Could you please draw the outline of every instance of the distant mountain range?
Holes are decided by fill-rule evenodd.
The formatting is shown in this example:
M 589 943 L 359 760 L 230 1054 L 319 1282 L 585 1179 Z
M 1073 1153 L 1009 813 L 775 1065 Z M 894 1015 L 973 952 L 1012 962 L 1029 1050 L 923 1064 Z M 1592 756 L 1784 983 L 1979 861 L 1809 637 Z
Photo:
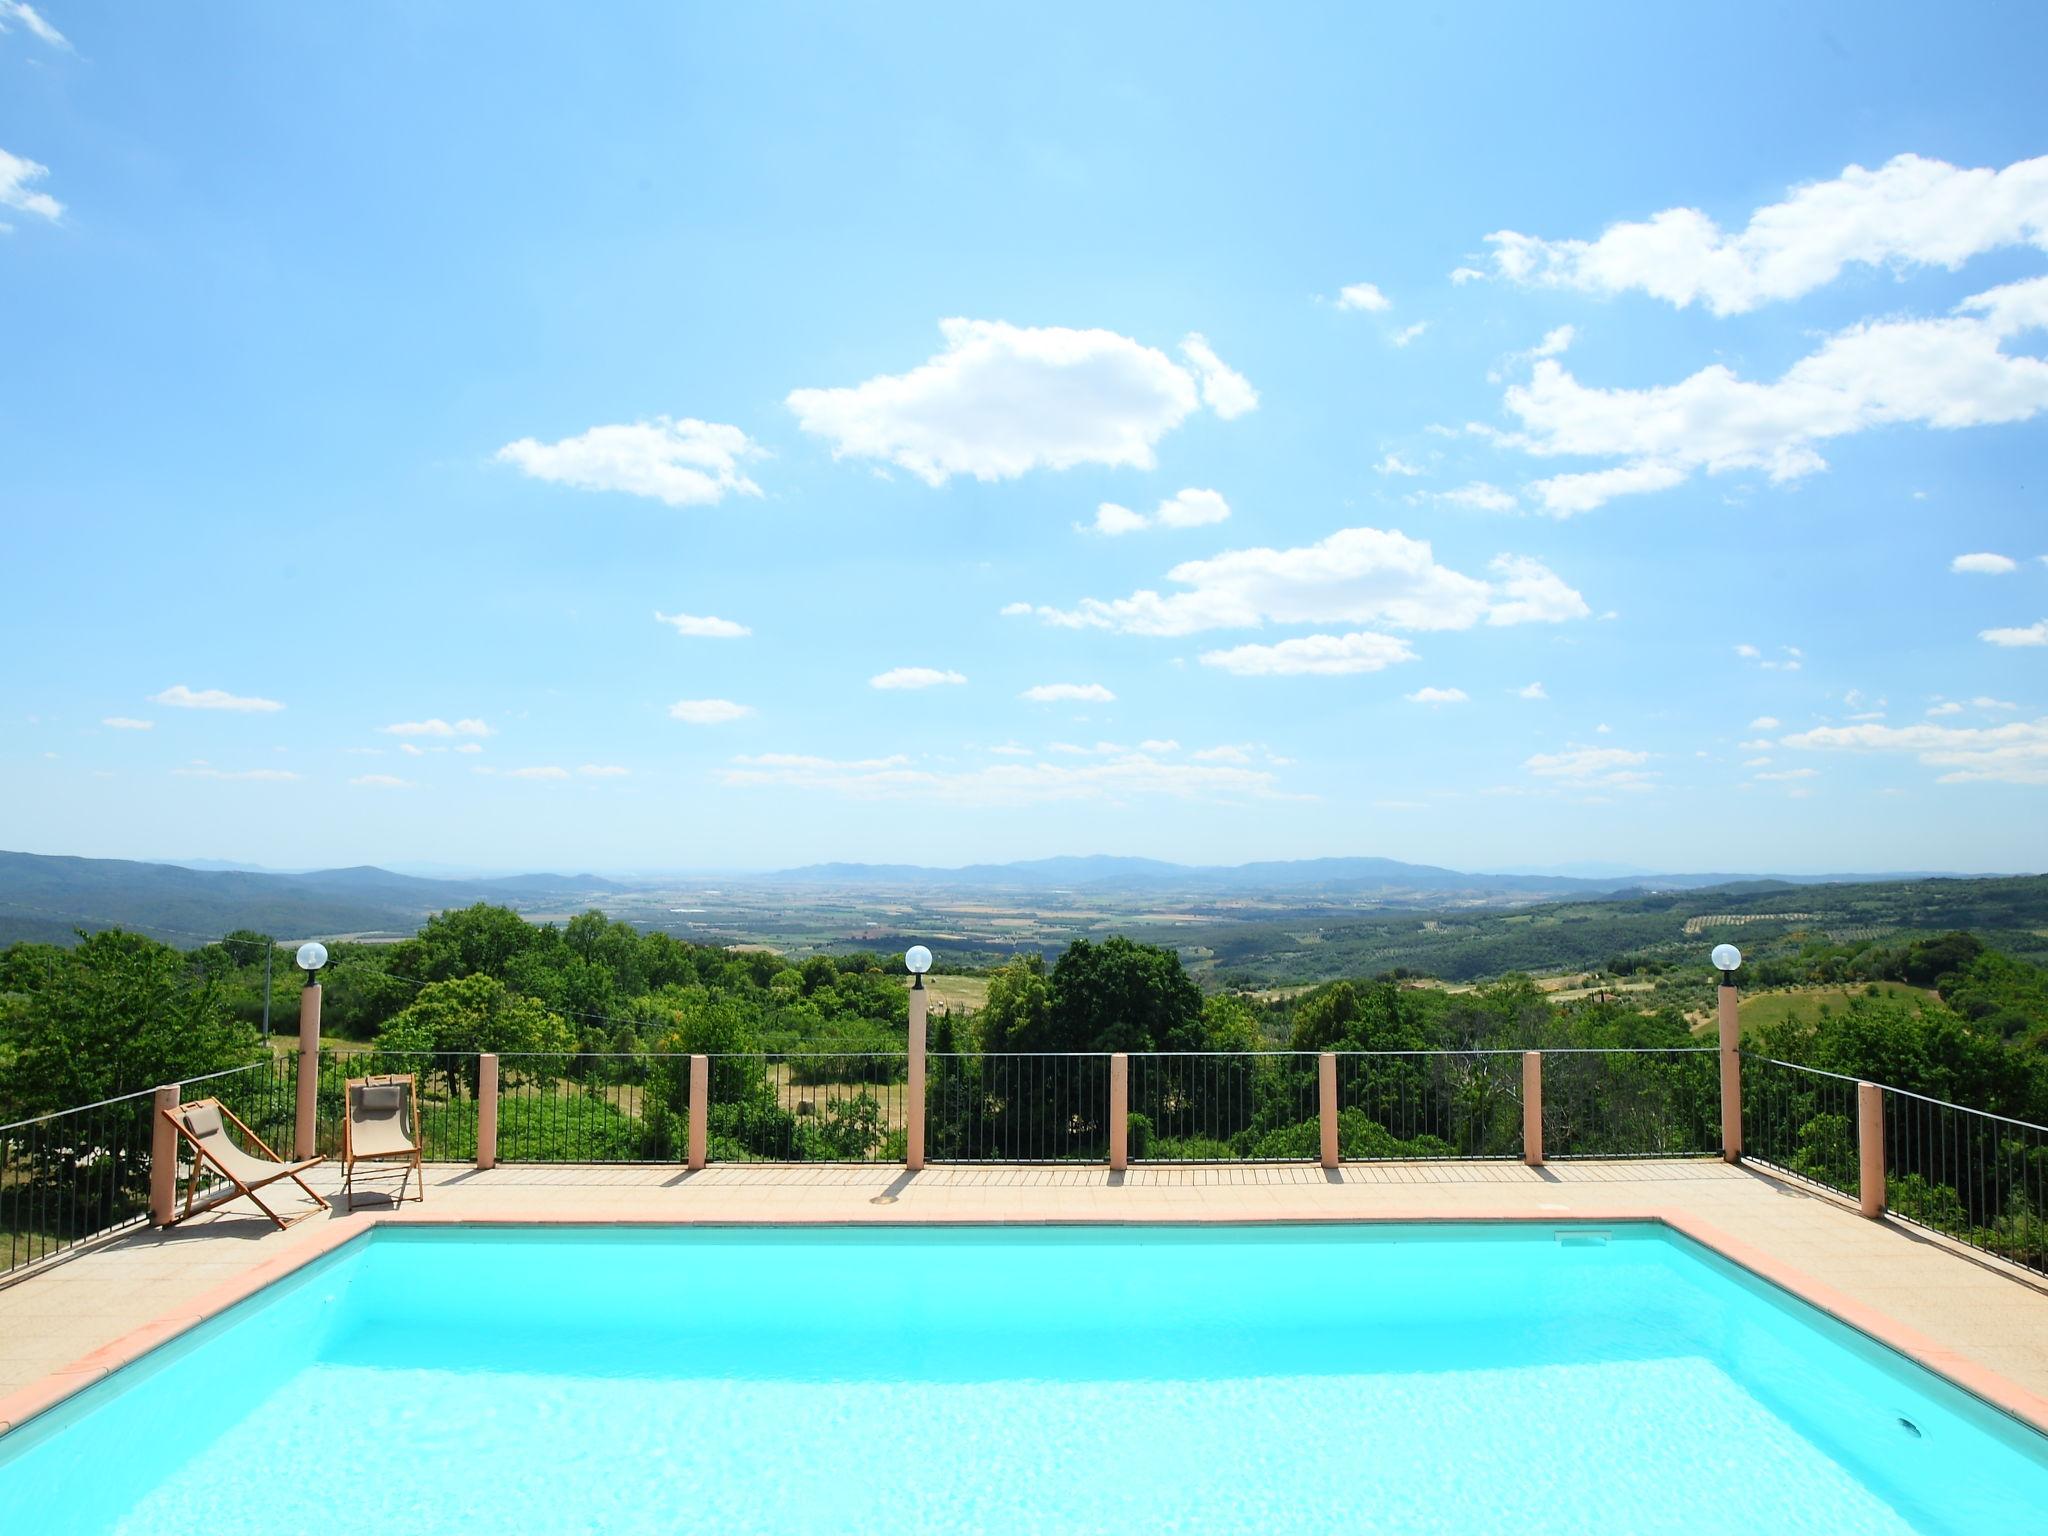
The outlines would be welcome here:
M 824 863 L 780 871 L 758 879 L 810 884 L 885 884 L 931 888 L 1135 888 L 1300 892 L 1322 889 L 1354 896 L 1377 890 L 1493 897 L 1597 895 L 1626 890 L 1676 890 L 1755 882 L 1800 884 L 1935 878 L 1931 872 L 1798 876 L 1752 873 L 1663 873 L 1619 871 L 1604 874 L 1530 873 L 1473 873 L 1376 857 L 1334 857 L 1221 866 L 1194 866 L 1143 858 L 1093 855 L 941 868 L 902 864 Z
M 257 929 L 283 938 L 408 935 L 432 912 L 488 901 L 537 915 L 605 906 L 632 916 L 660 892 L 703 883 L 703 877 L 619 880 L 588 874 L 537 873 L 469 878 L 422 877 L 371 866 L 293 872 L 131 861 L 0 852 L 0 944 L 23 938 L 68 944 L 76 931 L 120 926 L 186 946 L 206 942 L 238 928 Z M 903 864 L 826 863 L 774 872 L 715 876 L 727 891 L 806 887 L 888 888 L 932 892 L 998 891 L 1164 894 L 1211 898 L 1273 894 L 1312 904 L 1319 899 L 1369 905 L 1499 905 L 1655 891 L 1928 878 L 1922 873 L 1793 877 L 1730 873 L 1654 874 L 1471 873 L 1381 858 L 1343 857 L 1196 867 L 1152 859 L 1093 855 L 940 868 Z
M 411 934 L 430 912 L 490 900 L 529 910 L 584 906 L 629 888 L 594 875 L 533 874 L 476 880 L 423 879 L 368 866 L 289 873 L 0 852 L 0 943 L 23 938 L 69 943 L 75 930 L 120 926 L 186 945 L 209 941 L 237 928 L 253 928 L 282 937 L 331 936 L 342 934 Z

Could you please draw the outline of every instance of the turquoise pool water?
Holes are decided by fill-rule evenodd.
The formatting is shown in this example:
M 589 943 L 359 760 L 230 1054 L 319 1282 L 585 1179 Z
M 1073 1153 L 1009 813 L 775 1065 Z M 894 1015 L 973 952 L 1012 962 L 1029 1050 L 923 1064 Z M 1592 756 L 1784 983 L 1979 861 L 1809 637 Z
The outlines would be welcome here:
M 670 1532 L 1327 1532 L 1878 1533 L 2042 1530 L 2048 1506 L 2048 1442 L 1906 1361 L 1654 1224 L 1624 1224 L 1599 1232 L 1519 1226 L 947 1228 L 380 1229 L 0 1442 L 0 1527 L 38 1532 Z

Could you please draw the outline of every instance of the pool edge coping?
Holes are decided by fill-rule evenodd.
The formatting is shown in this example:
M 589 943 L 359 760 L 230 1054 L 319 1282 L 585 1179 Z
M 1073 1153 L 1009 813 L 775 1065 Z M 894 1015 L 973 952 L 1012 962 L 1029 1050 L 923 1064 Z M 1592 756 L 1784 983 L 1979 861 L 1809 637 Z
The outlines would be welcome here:
M 419 1209 L 368 1211 L 334 1216 L 313 1237 L 265 1260 L 0 1400 L 0 1438 L 4 1438 L 108 1377 L 326 1256 L 386 1225 L 456 1227 L 916 1227 L 949 1226 L 1002 1227 L 1502 1224 L 1574 1227 L 1622 1223 L 1657 1223 L 1915 1363 L 1958 1389 L 2043 1435 L 2048 1435 L 2048 1400 L 1939 1342 L 1692 1214 L 1661 1207 L 1614 1207 L 1585 1211 L 1376 1212 L 1368 1215 L 1279 1215 L 1251 1217 L 1158 1219 L 1109 1217 L 991 1219 L 985 1216 L 874 1217 L 853 1221 L 834 1216 L 779 1216 L 773 1220 L 662 1214 L 587 1218 L 490 1213 L 440 1216 Z

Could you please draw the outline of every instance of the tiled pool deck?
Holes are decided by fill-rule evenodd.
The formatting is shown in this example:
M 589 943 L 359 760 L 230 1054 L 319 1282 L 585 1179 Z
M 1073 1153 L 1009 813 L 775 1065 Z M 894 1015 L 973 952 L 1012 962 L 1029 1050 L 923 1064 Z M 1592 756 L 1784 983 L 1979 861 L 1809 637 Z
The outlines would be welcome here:
M 1923 1361 L 2048 1431 L 2048 1283 L 1893 1222 L 1865 1220 L 1847 1203 L 1754 1170 L 1711 1161 L 1562 1163 L 1537 1169 L 1509 1163 L 1351 1164 L 1332 1174 L 1313 1166 L 1141 1167 L 1119 1175 L 1094 1167 L 946 1167 L 910 1174 L 899 1166 L 714 1167 L 690 1174 L 673 1167 L 504 1166 L 485 1172 L 457 1165 L 430 1166 L 426 1202 L 314 1217 L 280 1233 L 240 1202 L 163 1232 L 145 1229 L 82 1251 L 0 1287 L 0 1426 L 21 1421 L 376 1221 L 727 1223 L 1213 1221 L 1449 1219 L 1588 1220 L 1662 1219 Z M 315 1187 L 339 1192 L 339 1170 L 322 1168 Z

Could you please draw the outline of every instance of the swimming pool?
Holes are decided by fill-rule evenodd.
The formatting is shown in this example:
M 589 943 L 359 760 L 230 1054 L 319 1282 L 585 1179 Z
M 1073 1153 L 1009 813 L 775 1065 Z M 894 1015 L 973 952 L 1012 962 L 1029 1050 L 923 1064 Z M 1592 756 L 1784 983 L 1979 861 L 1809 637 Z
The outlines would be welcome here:
M 453 1531 L 982 1532 L 1933 1532 L 2037 1529 L 2048 1504 L 2048 1440 L 1657 1223 L 1593 1229 L 1507 1224 L 1207 1227 L 379 1228 L 0 1441 L 0 1511 L 37 1532 Z

